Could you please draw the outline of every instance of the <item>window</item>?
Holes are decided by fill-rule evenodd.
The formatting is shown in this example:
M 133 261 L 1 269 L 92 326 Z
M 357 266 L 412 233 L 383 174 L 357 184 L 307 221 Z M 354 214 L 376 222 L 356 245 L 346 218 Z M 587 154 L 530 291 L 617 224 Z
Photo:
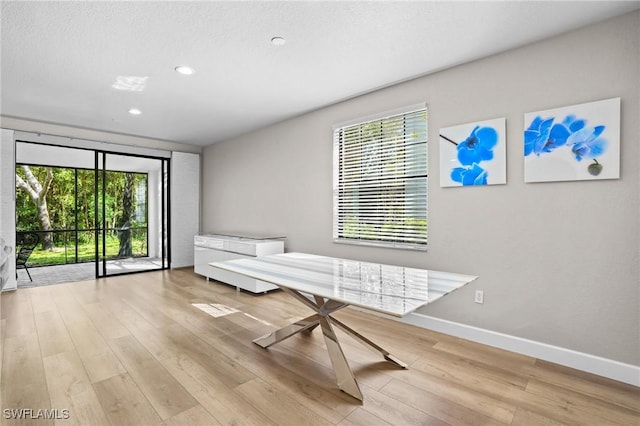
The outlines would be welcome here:
M 374 117 L 334 126 L 334 242 L 377 245 L 402 248 L 427 249 L 427 112 L 426 105 L 422 104 Z

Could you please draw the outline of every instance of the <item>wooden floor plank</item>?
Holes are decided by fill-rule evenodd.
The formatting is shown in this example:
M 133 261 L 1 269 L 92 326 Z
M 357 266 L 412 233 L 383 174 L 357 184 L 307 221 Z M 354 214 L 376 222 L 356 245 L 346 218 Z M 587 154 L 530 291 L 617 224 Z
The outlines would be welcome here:
M 300 404 L 318 413 L 324 412 L 323 416 L 338 422 L 355 409 L 354 399 L 338 389 L 334 380 L 333 371 L 326 368 L 318 369 L 311 366 L 303 360 L 298 360 L 295 356 L 284 359 L 274 356 L 273 352 L 262 348 L 252 343 L 249 336 L 254 332 L 248 329 L 247 332 L 222 341 L 217 344 L 217 349 L 235 361 L 247 366 L 250 371 L 282 392 L 287 393 Z
M 55 302 L 52 297 L 53 292 L 51 289 L 54 287 L 50 286 L 46 286 L 42 287 L 37 287 L 25 289 L 24 291 L 28 292 L 31 300 L 32 308 L 33 312 L 36 313 L 44 312 L 57 309 L 56 308 Z
M 562 426 L 566 424 L 543 416 L 524 409 L 518 409 L 510 426 L 533 426 L 531 425 L 540 426 Z
M 362 408 L 374 416 L 394 425 L 418 425 L 445 426 L 447 423 L 435 417 L 408 405 L 403 402 L 371 389 L 365 389 L 364 392 L 366 396 L 366 402 Z
M 367 411 L 360 407 L 355 410 L 351 414 L 338 424 L 338 426 L 391 426 L 392 424 L 385 421 Z
M 484 364 L 513 372 L 522 370 L 535 365 L 535 358 L 502 350 L 477 343 L 460 339 L 456 341 L 445 341 L 436 343 L 433 348 L 438 351 L 469 359 L 478 364 Z
M 303 408 L 293 399 L 287 395 L 277 392 L 275 388 L 260 379 L 254 379 L 239 386 L 234 390 L 275 423 L 281 425 L 289 424 L 292 425 L 326 425 L 333 424 L 329 420 L 322 417 Z
M 121 297 L 117 298 L 106 298 L 99 302 L 98 303 L 103 306 L 131 332 L 138 331 L 143 331 L 151 329 L 156 326 L 137 312 L 126 303 L 124 301 Z
M 62 318 L 54 304 L 54 310 L 35 312 L 35 320 L 42 356 L 44 357 L 68 351 L 71 348 L 73 348 L 73 343 Z
M 155 327 L 162 327 L 170 325 L 174 323 L 174 321 L 157 308 L 156 304 L 148 303 L 150 302 L 148 298 L 143 299 L 136 297 L 125 297 L 120 300 L 132 309 L 151 324 Z
M 128 374 L 122 374 L 93 384 L 102 407 L 109 421 L 113 425 L 125 426 L 152 425 L 164 425 L 161 419 L 152 407 L 142 392 Z
M 460 404 L 451 401 L 438 395 L 393 379 L 380 392 L 386 395 L 438 419 L 448 424 L 499 426 L 500 425 L 510 424 L 510 418 L 508 422 L 500 422 L 490 417 L 481 414 Z
M 497 367 L 482 365 L 466 358 L 455 355 L 444 353 L 433 349 L 424 352 L 422 357 L 410 365 L 410 368 L 415 368 L 430 374 L 447 379 L 474 385 L 477 389 L 481 389 L 485 387 L 495 387 L 503 390 L 511 388 L 524 389 L 527 383 L 527 379 L 526 375 L 515 372 L 509 372 Z
M 0 302 L 3 306 L 2 312 L 3 318 L 6 322 L 6 327 L 5 332 L 7 337 L 26 335 L 36 333 L 36 328 L 33 309 L 29 291 L 13 291 L 11 292 L 5 292 Z
M 338 336 L 366 399 L 361 403 L 339 390 L 321 332 L 302 334 L 263 350 L 251 340 L 310 314 L 310 310 L 281 290 L 257 296 L 202 278 L 185 269 L 138 274 L 3 293 L 0 300 L 0 406 L 4 409 L 69 409 L 70 419 L 59 419 L 56 424 L 124 425 L 128 424 L 205 425 L 231 425 L 326 424 L 346 426 L 359 425 L 468 424 L 557 425 L 594 424 L 623 425 L 640 424 L 640 388 L 524 356 L 515 354 L 352 309 L 337 311 L 336 317 L 409 364 L 409 370 L 398 369 L 340 331 Z M 193 303 L 221 303 L 239 312 L 216 318 L 194 307 Z M 52 424 L 50 420 L 26 418 L 19 421 L 1 418 L 0 424 Z
M 114 316 L 105 306 L 98 302 L 82 305 L 84 311 L 104 339 L 112 339 L 130 335 L 130 331 L 124 326 L 120 319 Z
M 177 324 L 157 330 L 150 330 L 145 335 L 137 334 L 138 339 L 145 340 L 148 336 L 153 335 L 158 339 L 166 339 L 174 349 L 172 354 L 180 356 L 187 357 L 201 368 L 217 378 L 222 383 L 227 387 L 232 388 L 254 378 L 254 376 L 244 365 L 235 362 L 212 346 L 186 330 Z
M 2 308 L 0 312 L 2 319 L 7 319 L 13 315 L 18 316 L 33 314 L 33 309 L 32 307 L 30 293 L 26 290 L 3 292 L 0 301 Z
M 113 353 L 94 325 L 90 321 L 82 322 L 65 323 L 75 347 L 85 367 L 92 382 L 96 382 L 125 373 L 125 369 Z
M 108 421 L 94 389 L 79 357 L 76 352 L 73 350 L 54 354 L 43 358 L 44 367 L 47 379 L 48 390 L 51 397 L 51 406 L 59 410 L 68 410 L 68 419 L 61 423 L 67 425 L 107 425 Z
M 172 342 L 170 338 L 164 335 L 160 329 L 136 337 L 147 349 L 167 370 L 221 425 L 238 425 L 245 424 L 268 425 L 273 423 L 250 404 L 233 392 L 232 388 L 225 385 L 218 377 L 215 372 L 201 366 L 182 351 L 181 347 Z M 208 362 L 215 363 L 215 357 Z
M 222 425 L 211 416 L 202 405 L 197 405 L 191 408 L 168 419 L 163 420 L 166 426 L 196 426 L 200 425 L 205 426 L 217 426 Z
M 513 418 L 516 411 L 516 406 L 493 396 L 488 395 L 475 389 L 467 387 L 465 383 L 456 382 L 422 372 L 418 369 L 413 368 L 406 371 L 407 374 L 398 374 L 390 373 L 394 379 L 439 396 L 443 398 L 461 405 L 472 410 L 479 415 L 488 417 L 503 423 L 509 424 Z
M 552 399 L 558 401 L 567 407 L 567 411 L 574 419 L 580 420 L 585 423 L 592 422 L 614 425 L 625 425 L 640 424 L 640 415 L 637 411 L 617 406 L 606 401 L 576 392 L 570 391 L 562 387 L 531 379 L 527 385 L 526 392 L 530 394 Z
M 5 417 L 4 409 L 15 410 L 41 410 L 52 409 L 39 346 L 37 333 L 5 337 L 2 353 L 4 358 L 1 382 L 3 417 Z M 28 424 L 49 425 L 54 423 L 49 419 L 31 419 L 31 413 L 21 419 L 12 418 L 4 420 L 7 425 L 20 424 Z
M 526 369 L 530 377 L 534 378 L 537 380 L 565 388 L 572 392 L 576 392 L 632 410 L 636 412 L 640 413 L 640 389 L 634 386 L 573 369 L 537 359 L 533 366 Z
M 267 417 L 262 414 L 258 409 L 235 393 L 230 389 L 219 388 L 215 391 L 193 380 L 194 376 L 184 377 L 187 387 L 194 396 L 221 425 L 253 425 L 276 426 L 277 424 L 273 422 Z
M 120 338 L 109 340 L 110 346 L 125 368 L 130 376 L 142 391 L 161 418 L 166 419 L 172 417 L 197 405 L 197 401 L 192 397 L 174 377 L 169 374 L 166 370 L 141 344 L 134 336 L 125 336 Z

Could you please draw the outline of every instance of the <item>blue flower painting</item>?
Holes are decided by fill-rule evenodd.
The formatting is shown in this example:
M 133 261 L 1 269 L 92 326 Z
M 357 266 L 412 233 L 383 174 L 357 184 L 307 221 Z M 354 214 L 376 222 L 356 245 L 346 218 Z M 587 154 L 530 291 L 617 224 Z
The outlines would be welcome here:
M 454 168 L 451 172 L 451 178 L 453 181 L 461 183 L 463 185 L 487 185 L 487 171 L 479 166 L 477 163 L 473 163 L 473 164 L 469 166 L 459 167 Z
M 619 128 L 620 98 L 606 100 L 556 109 L 525 114 L 524 145 L 525 169 L 525 182 L 531 182 L 619 178 Z
M 539 155 L 546 152 L 550 152 L 555 149 L 566 145 L 568 137 L 572 134 L 584 128 L 585 124 L 585 120 L 578 120 L 575 115 L 568 115 L 561 123 L 554 123 L 554 118 L 549 118 L 543 119 L 539 116 L 536 116 L 524 133 L 525 155 L 526 156 L 532 153 Z
M 498 140 L 498 133 L 493 127 L 484 127 L 476 126 L 467 139 L 457 145 L 458 159 L 461 164 L 469 166 L 474 164 L 478 164 L 482 161 L 488 161 L 493 159 L 493 149 L 496 145 Z
M 440 183 L 442 187 L 453 186 L 477 186 L 506 183 L 506 165 L 505 118 L 494 119 L 440 129 Z

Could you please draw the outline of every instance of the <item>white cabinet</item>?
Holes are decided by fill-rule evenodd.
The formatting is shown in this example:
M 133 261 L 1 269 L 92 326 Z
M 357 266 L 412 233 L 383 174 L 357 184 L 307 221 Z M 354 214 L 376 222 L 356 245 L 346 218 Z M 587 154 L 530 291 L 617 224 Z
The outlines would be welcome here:
M 203 276 L 232 285 L 239 289 L 243 289 L 255 293 L 261 293 L 278 288 L 275 285 L 210 266 L 209 263 L 213 262 L 284 253 L 284 238 L 264 238 L 211 234 L 206 235 L 195 235 L 194 240 L 194 272 Z

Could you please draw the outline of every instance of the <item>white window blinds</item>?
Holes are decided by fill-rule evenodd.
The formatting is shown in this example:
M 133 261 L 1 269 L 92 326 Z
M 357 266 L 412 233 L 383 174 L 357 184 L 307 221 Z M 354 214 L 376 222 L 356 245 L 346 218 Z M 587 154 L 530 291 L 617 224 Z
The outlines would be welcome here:
M 334 241 L 339 242 L 380 245 L 405 248 L 426 249 L 427 233 L 427 109 L 422 105 L 418 108 L 412 108 L 379 118 L 334 127 Z

